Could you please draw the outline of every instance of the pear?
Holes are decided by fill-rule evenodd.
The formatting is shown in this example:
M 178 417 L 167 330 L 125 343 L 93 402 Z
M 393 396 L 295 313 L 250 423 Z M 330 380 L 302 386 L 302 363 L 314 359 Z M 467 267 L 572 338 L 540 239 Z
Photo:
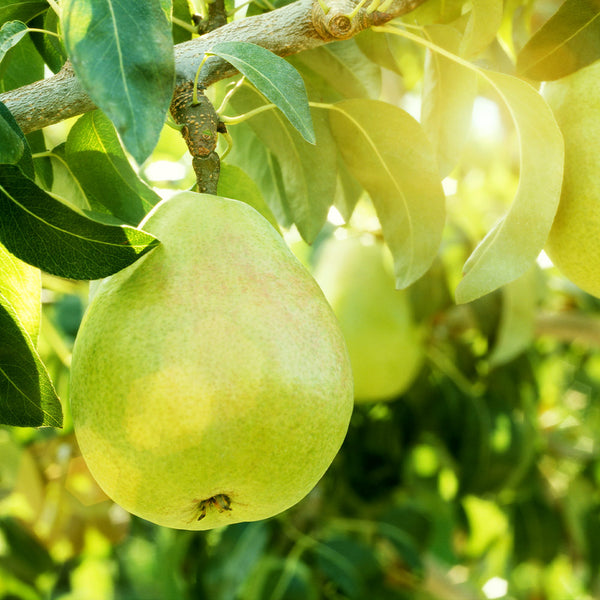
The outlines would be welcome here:
M 348 346 L 354 378 L 355 399 L 356 403 L 394 399 L 406 391 L 420 370 L 424 357 L 423 330 L 414 320 L 408 292 L 395 289 L 391 254 L 385 245 L 369 233 L 340 240 L 332 239 L 325 243 L 319 255 L 315 269 L 315 276 L 337 316 Z
M 583 290 L 600 298 L 600 246 L 598 242 L 600 229 L 600 156 L 597 150 L 600 146 L 600 60 L 562 79 L 544 84 L 543 95 L 552 109 L 563 134 L 565 142 L 565 159 L 563 184 L 559 206 L 545 250 L 553 262 L 564 275 Z
M 185 192 L 158 204 L 140 226 L 163 242 L 132 265 L 102 282 L 84 316 L 72 356 L 71 405 L 75 434 L 91 473 L 109 497 L 133 514 L 163 526 L 201 531 L 231 523 L 264 519 L 286 510 L 308 494 L 331 464 L 345 437 L 353 405 L 352 375 L 345 342 L 334 315 L 316 282 L 290 251 L 276 230 L 248 204 L 216 196 Z

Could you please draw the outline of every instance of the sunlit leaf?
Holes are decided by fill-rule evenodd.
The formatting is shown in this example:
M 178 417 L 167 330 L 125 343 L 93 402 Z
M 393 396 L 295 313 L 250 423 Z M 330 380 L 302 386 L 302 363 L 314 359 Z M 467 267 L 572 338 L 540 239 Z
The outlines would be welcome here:
M 378 66 L 366 57 L 352 38 L 341 42 L 333 42 L 320 47 L 302 52 L 288 59 L 302 74 L 307 83 L 307 87 L 312 87 L 320 92 L 321 101 L 326 100 L 331 101 L 354 98 L 377 98 L 381 88 L 381 72 Z
M 517 58 L 517 70 L 523 76 L 538 80 L 553 80 L 561 78 L 600 59 L 600 3 L 596 0 L 566 0 L 557 11 L 536 33 L 523 48 Z
M 217 191 L 218 195 L 242 201 L 250 205 L 260 213 L 272 224 L 275 229 L 279 231 L 278 223 L 255 182 L 239 167 L 225 163 L 221 165 Z
M 370 195 L 382 226 L 384 237 L 394 256 L 396 283 L 399 288 L 408 286 L 422 275 L 430 266 L 438 250 L 445 221 L 444 197 L 433 149 L 420 125 L 406 112 L 390 104 L 372 100 L 348 100 L 335 104 L 330 116 L 334 136 L 348 169 Z
M 41 275 L 40 270 L 23 262 L 7 251 L 5 247 L 0 244 L 0 293 L 8 301 L 18 317 L 20 323 L 35 345 L 39 332 L 41 316 Z
M 495 344 L 489 357 L 490 363 L 495 366 L 506 363 L 514 358 L 531 344 L 534 336 L 535 320 L 538 298 L 538 269 L 532 268 L 519 278 L 503 287 L 502 292 L 502 311 Z
M 244 42 L 221 42 L 211 47 L 210 51 L 231 63 L 237 69 L 271 102 L 277 106 L 308 143 L 315 143 L 315 136 L 304 83 L 296 69 L 286 61 L 273 53 L 257 45 Z
M 159 241 L 144 232 L 130 227 L 103 224 L 92 220 L 49 195 L 21 173 L 17 166 L 5 165 L 0 168 L 0 213 L 4 216 L 0 222 L 0 240 L 10 252 L 22 260 L 51 274 L 74 279 L 97 279 L 110 275 L 132 263 L 155 246 Z
M 329 128 L 327 113 L 320 109 L 311 109 L 316 135 L 316 145 L 308 144 L 278 111 L 271 110 L 258 114 L 247 122 L 257 136 L 276 158 L 281 170 L 285 191 L 286 208 L 302 236 L 309 243 L 313 241 L 325 222 L 329 208 L 334 200 L 336 181 L 336 152 Z M 241 90 L 232 97 L 231 102 L 237 111 L 246 112 L 264 103 L 256 91 L 246 88 Z
M 472 0 L 472 7 L 470 15 L 460 47 L 460 55 L 467 57 L 471 57 L 479 53 L 492 43 L 502 23 L 503 13 L 503 0 Z
M 6 297 L 0 293 L 0 363 L 0 423 L 15 426 L 31 427 L 48 426 L 60 427 L 62 423 L 62 413 L 61 406 L 48 374 L 29 336 L 21 324 L 16 312 Z
M 94 111 L 81 116 L 71 129 L 68 136 L 65 149 L 65 157 L 72 172 L 79 182 L 93 210 L 108 213 L 129 224 L 137 225 L 148 211 L 160 200 L 159 196 L 140 180 L 132 168 L 122 148 L 112 123 L 101 111 Z
M 557 208 L 561 190 L 564 156 L 563 138 L 549 107 L 535 89 L 525 82 L 514 77 L 501 73 L 483 72 L 485 76 L 508 107 L 518 133 L 520 156 L 520 177 L 517 192 L 509 211 L 486 236 L 469 258 L 464 267 L 464 277 L 456 289 L 456 300 L 460 303 L 470 301 L 516 279 L 530 268 L 544 246 Z
M 114 123 L 127 149 L 140 164 L 149 156 L 157 142 L 173 95 L 174 77 L 174 58 L 171 26 L 161 6 L 160 0 L 146 0 L 132 3 L 119 0 L 64 0 L 61 4 L 65 46 L 79 80 L 94 102 Z
M 421 122 L 436 151 L 442 177 L 447 176 L 457 163 L 465 145 L 470 128 L 473 102 L 477 92 L 477 77 L 475 72 L 460 65 L 436 52 L 428 52 L 422 89 Z M 435 44 L 453 53 L 457 54 L 461 40 L 460 32 L 449 26 L 437 25 L 426 28 L 427 37 Z

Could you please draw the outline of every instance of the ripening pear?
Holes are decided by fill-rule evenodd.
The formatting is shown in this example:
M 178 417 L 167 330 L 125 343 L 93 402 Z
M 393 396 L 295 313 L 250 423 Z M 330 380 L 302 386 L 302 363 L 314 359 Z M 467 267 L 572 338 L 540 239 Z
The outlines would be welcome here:
M 546 250 L 552 261 L 565 276 L 582 289 L 600 298 L 600 77 L 600 60 L 593 64 L 559 80 L 544 84 L 543 94 L 552 109 L 563 134 L 565 142 L 565 160 L 563 186 L 558 210 L 546 246 Z
M 315 276 L 335 312 L 346 340 L 350 356 L 354 378 L 355 402 L 362 402 L 394 399 L 408 389 L 421 368 L 424 357 L 423 330 L 415 323 L 407 291 L 395 289 L 391 254 L 385 245 L 369 234 L 339 240 L 331 239 L 323 247 L 317 261 Z
M 347 431 L 353 402 L 352 377 L 347 351 L 337 320 L 315 281 L 289 250 L 281 237 L 261 215 L 243 202 L 187 191 L 158 204 L 141 226 L 163 243 L 100 285 L 84 317 L 73 351 L 71 401 L 74 426 L 81 451 L 94 477 L 109 496 L 128 511 L 162 526 L 198 530 L 270 517 L 297 503 L 315 486 L 338 452 Z

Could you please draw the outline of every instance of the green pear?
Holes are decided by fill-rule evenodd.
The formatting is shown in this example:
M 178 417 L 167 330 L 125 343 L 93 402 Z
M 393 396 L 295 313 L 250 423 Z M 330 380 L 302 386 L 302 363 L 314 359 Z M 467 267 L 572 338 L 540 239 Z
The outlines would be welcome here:
M 202 530 L 237 522 L 260 520 L 279 513 L 301 500 L 319 481 L 338 451 L 346 434 L 353 403 L 352 376 L 346 345 L 334 315 L 316 282 L 289 250 L 282 238 L 262 216 L 246 203 L 215 196 L 185 192 L 158 204 L 141 226 L 163 243 L 130 266 L 101 283 L 84 317 L 73 351 L 71 401 L 74 428 L 82 453 L 92 473 L 107 495 L 127 510 L 154 523 L 174 528 Z
M 355 401 L 360 402 L 395 399 L 408 388 L 420 370 L 424 357 L 423 331 L 414 321 L 410 302 L 407 292 L 395 289 L 391 254 L 385 245 L 369 234 L 338 240 L 332 239 L 325 244 L 320 253 L 315 270 L 315 276 L 337 316 L 348 346 L 354 378 Z
M 600 298 L 600 246 L 599 242 L 600 224 L 600 156 L 597 151 L 600 146 L 600 60 L 560 80 L 544 84 L 543 94 L 552 109 L 563 134 L 565 142 L 565 160 L 563 185 L 559 206 L 545 250 L 553 262 L 564 275 L 582 289 Z

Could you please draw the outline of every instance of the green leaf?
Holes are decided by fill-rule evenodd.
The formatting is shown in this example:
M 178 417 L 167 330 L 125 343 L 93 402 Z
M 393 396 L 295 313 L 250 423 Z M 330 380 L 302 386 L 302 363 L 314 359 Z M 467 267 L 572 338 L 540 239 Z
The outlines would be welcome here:
M 394 50 L 394 45 L 397 45 L 401 37 L 381 32 L 376 32 L 371 29 L 366 29 L 354 38 L 353 38 L 360 49 L 372 62 L 398 74 L 403 75 Z
M 482 71 L 483 75 L 501 97 L 509 110 L 517 130 L 520 154 L 520 177 L 517 192 L 509 211 L 486 236 L 466 262 L 463 277 L 456 290 L 455 296 L 458 303 L 468 302 L 490 292 L 522 275 L 530 268 L 544 246 L 557 209 L 561 189 L 564 158 L 564 145 L 562 136 L 550 108 L 534 88 L 525 82 L 509 75 Z
M 517 58 L 517 70 L 520 75 L 537 80 L 553 80 L 561 78 L 600 59 L 600 5 L 597 0 L 566 0 L 557 11 L 536 33 L 521 50 Z
M 0 117 L 0 163 L 7 164 L 17 164 L 22 158 L 24 151 L 24 144 L 22 139 L 5 119 Z
M 10 304 L 17 315 L 21 325 L 35 345 L 38 339 L 41 317 L 41 273 L 38 269 L 23 262 L 7 251 L 5 247 L 0 244 L 0 292 Z
M 248 124 L 276 158 L 281 169 L 285 190 L 286 208 L 302 236 L 308 243 L 312 242 L 321 229 L 327 217 L 328 210 L 334 200 L 336 181 L 336 152 L 329 128 L 327 113 L 318 109 L 312 109 L 312 116 L 316 133 L 316 145 L 308 144 L 279 112 L 272 110 L 261 113 L 248 120 Z M 257 92 L 248 88 L 242 88 L 231 98 L 231 103 L 239 112 L 245 112 L 263 104 L 262 99 Z
M 267 99 L 278 107 L 307 142 L 314 144 L 315 138 L 306 90 L 301 76 L 293 66 L 283 59 L 269 51 L 257 45 L 244 42 L 221 42 L 211 47 L 210 53 L 215 54 L 228 61 L 246 77 Z
M 8 21 L 15 20 L 26 22 L 48 9 L 48 4 L 44 1 L 3 0 L 0 4 L 0 23 L 4 23 Z
M 5 165 L 0 168 L 0 213 L 4 216 L 0 222 L 0 240 L 10 252 L 22 260 L 49 273 L 63 277 L 83 280 L 104 278 L 129 265 L 157 245 L 158 241 L 153 237 L 140 230 L 124 226 L 108 225 L 92 220 L 63 203 L 36 186 L 34 182 L 24 176 L 17 166 Z
M 19 21 L 11 21 L 4 24 L 0 30 L 0 62 L 3 59 L 7 51 L 14 46 L 24 37 L 27 32 L 27 26 L 23 23 Z
M 236 165 L 249 175 L 256 183 L 262 195 L 278 222 L 286 227 L 291 226 L 292 220 L 288 210 L 285 190 L 282 184 L 281 171 L 277 160 L 256 135 L 250 125 L 250 120 L 239 124 L 230 130 L 233 142 L 231 150 L 226 159 L 227 164 Z
M 4 59 L 0 64 L 0 92 L 9 91 L 40 80 L 44 78 L 44 63 L 33 43 L 29 37 L 24 37 L 20 43 L 10 49 L 7 53 Z
M 503 0 L 472 0 L 472 7 L 465 31 L 463 39 L 460 45 L 460 55 L 469 58 L 478 54 L 486 48 L 493 42 L 502 23 L 503 15 Z
M 110 214 L 127 223 L 137 225 L 145 215 L 160 199 L 137 175 L 131 166 L 122 148 L 111 121 L 101 111 L 97 110 L 81 116 L 71 129 L 68 136 L 65 149 L 65 157 L 73 174 L 79 182 L 89 202 L 90 208 L 96 211 Z
M 365 56 L 353 38 L 342 42 L 333 42 L 317 48 L 304 51 L 294 56 L 288 57 L 288 61 L 298 69 L 307 82 L 308 87 L 319 93 L 317 97 L 311 94 L 311 99 L 317 99 L 331 101 L 354 98 L 378 98 L 381 88 L 381 71 L 379 67 Z
M 278 232 L 279 228 L 277 221 L 254 180 L 239 167 L 234 165 L 223 163 L 225 164 L 221 164 L 217 191 L 218 195 L 229 198 L 245 202 L 254 208 L 266 218 Z
M 25 136 L 11 113 L 1 101 L 0 103 L 0 139 L 2 142 L 0 145 L 0 163 L 15 164 L 19 166 L 27 176 L 34 178 L 34 168 L 31 150 Z
M 50 69 L 55 73 L 61 69 L 65 62 L 67 57 L 65 49 L 61 38 L 41 32 L 31 32 L 30 35 L 32 40 L 38 51 Z M 41 29 L 52 32 L 60 33 L 60 22 L 58 16 L 54 10 L 48 10 L 45 14 L 37 17 L 30 23 L 30 27 Z
M 422 88 L 421 122 L 436 151 L 442 177 L 448 175 L 459 160 L 466 142 L 471 123 L 472 107 L 477 91 L 477 76 L 473 71 L 464 67 L 436 52 L 429 52 L 427 58 Z M 450 26 L 434 25 L 426 29 L 427 36 L 434 43 L 453 53 L 457 53 L 461 40 L 459 32 Z
M 27 427 L 52 426 L 62 427 L 62 413 L 61 406 L 48 374 L 30 338 L 20 323 L 16 312 L 6 297 L 0 293 L 0 354 L 0 422 L 7 425 Z
M 335 104 L 330 114 L 333 134 L 349 171 L 363 186 L 370 195 L 382 226 L 384 237 L 394 257 L 396 284 L 399 288 L 407 287 L 427 271 L 438 251 L 445 220 L 444 196 L 432 147 L 419 123 L 404 111 L 388 103 L 372 100 L 347 100 Z
M 159 0 L 145 0 L 141 2 L 124 2 L 120 0 L 64 0 L 61 4 L 65 46 L 79 80 L 94 102 L 114 123 L 126 148 L 140 164 L 148 157 L 157 143 L 173 95 L 174 77 L 174 58 L 171 28 Z
M 537 268 L 532 268 L 522 276 L 508 284 L 502 290 L 502 311 L 495 344 L 489 357 L 490 364 L 496 366 L 507 363 L 529 347 L 534 338 L 535 320 L 538 302 L 538 272 Z

